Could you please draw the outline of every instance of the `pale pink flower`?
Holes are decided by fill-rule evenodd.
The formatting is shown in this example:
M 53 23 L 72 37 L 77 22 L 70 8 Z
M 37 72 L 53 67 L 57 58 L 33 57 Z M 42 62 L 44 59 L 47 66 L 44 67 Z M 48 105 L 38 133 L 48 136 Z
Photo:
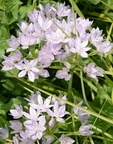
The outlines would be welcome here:
M 46 67 L 51 65 L 52 61 L 54 60 L 54 56 L 49 48 L 50 47 L 43 46 L 45 47 L 41 47 L 43 48 L 39 51 L 38 58 L 39 62 L 40 62 L 45 65 L 43 66 L 47 66 Z
M 28 16 L 30 20 L 30 21 L 35 22 L 38 20 L 39 12 L 39 10 L 38 12 L 35 8 L 32 13 L 31 11 L 28 15 Z
M 91 130 L 90 130 L 92 127 L 92 125 L 86 125 L 82 124 L 84 125 L 80 126 L 79 131 L 81 134 L 81 135 L 85 136 L 89 136 L 93 134 L 94 132 Z
M 51 100 L 51 96 L 50 96 L 44 100 L 43 99 L 41 95 L 38 95 L 37 98 L 37 104 L 31 103 L 29 103 L 31 107 L 35 109 L 39 109 L 41 113 L 42 112 L 46 112 L 47 110 L 48 109 L 54 105 L 52 105 L 50 104 Z
M 19 39 L 19 43 L 22 45 L 22 49 L 28 49 L 30 45 L 31 45 L 35 44 L 36 40 L 36 38 L 29 34 L 25 35 L 21 33 L 19 35 L 18 41 Z
M 53 111 L 49 109 L 47 109 L 47 113 L 52 117 L 55 117 L 56 119 L 56 121 L 61 122 L 65 122 L 63 118 L 61 117 L 63 117 L 67 114 L 68 114 L 70 113 L 66 112 L 66 106 L 65 105 L 61 106 L 59 106 L 57 101 L 56 101 L 53 108 Z
M 15 109 L 11 109 L 10 111 L 10 115 L 12 115 L 14 119 L 18 119 L 22 117 L 23 113 L 22 115 L 23 111 L 21 104 L 20 106 L 19 106 L 15 104 L 14 105 Z
M 48 5 L 47 3 L 45 7 L 41 4 L 39 4 L 39 7 L 41 11 L 41 13 L 43 13 L 47 15 L 47 17 L 52 18 L 56 17 L 56 10 L 54 6 L 55 5 L 50 5 L 48 2 Z
M 54 105 L 55 101 L 58 101 L 58 104 L 61 105 L 65 105 L 66 103 L 53 97 L 52 96 L 52 101 L 51 101 Z M 60 93 L 58 97 L 64 100 L 67 100 L 67 98 L 65 94 L 64 96 L 61 94 Z
M 72 144 L 76 141 L 72 139 L 73 138 L 67 137 L 63 134 L 62 134 L 60 138 L 59 137 L 60 144 Z
M 102 30 L 100 30 L 97 26 L 96 30 L 94 27 L 91 31 L 91 35 L 90 36 L 91 42 L 94 46 L 95 45 L 102 42 L 103 40 Z
M 53 24 L 52 21 L 47 18 L 43 15 L 44 16 L 40 15 L 38 17 L 38 23 L 39 25 L 41 30 L 46 31 L 49 29 L 50 29 L 51 25 Z
M 55 10 L 58 12 L 56 12 L 59 18 L 64 17 L 70 15 L 71 11 L 72 10 L 68 7 L 70 6 L 65 6 L 65 2 L 64 4 L 59 4 L 57 9 Z
M 79 119 L 82 123 L 86 123 L 87 122 L 89 117 L 90 117 L 90 114 L 77 108 L 73 107 L 73 110 L 78 117 Z M 84 109 L 88 109 L 87 108 L 86 106 L 82 106 L 83 101 L 82 100 L 79 104 L 78 102 L 78 106 L 80 106 L 84 108 Z
M 104 76 L 103 73 L 105 72 L 102 68 L 98 67 L 95 67 L 95 63 L 90 63 L 85 67 L 84 68 L 84 72 L 87 73 L 87 76 L 93 78 L 97 81 L 98 81 L 97 75 L 98 76 L 104 77 L 102 76 Z
M 39 117 L 40 113 L 40 110 L 38 109 L 36 110 L 31 107 L 30 106 L 29 113 L 25 112 L 23 112 L 23 115 L 27 118 L 32 120 L 36 120 L 37 121 Z
M 29 24 L 25 21 L 23 21 L 19 24 L 18 25 L 23 35 L 24 34 L 25 35 L 30 34 L 34 32 L 34 24 L 32 23 Z M 20 32 L 19 33 L 20 35 Z
M 53 43 L 53 44 L 66 43 L 68 42 L 68 38 L 66 38 L 66 36 L 59 28 L 55 31 L 51 31 L 51 32 L 46 34 L 46 37 L 47 41 Z
M 42 138 L 42 144 L 50 144 L 54 141 L 54 137 L 51 135 L 47 135 L 43 137 Z
M 100 54 L 109 53 L 110 51 L 113 47 L 113 43 L 110 43 L 110 41 L 104 41 L 102 42 L 95 45 L 95 46 L 97 50 Z
M 7 49 L 6 52 L 15 51 L 20 44 L 18 40 L 18 38 L 17 38 L 12 35 L 11 38 L 12 39 L 7 41 L 7 42 L 10 47 L 10 48 Z
M 93 21 L 88 20 L 90 19 L 84 19 L 80 17 L 76 19 L 76 28 L 78 32 L 80 32 L 85 31 L 89 29 L 93 22 Z
M 30 81 L 34 82 L 36 73 L 40 71 L 38 70 L 37 65 L 37 61 L 38 63 L 37 59 L 32 60 L 29 62 L 28 60 L 24 59 L 23 62 L 25 62 L 19 65 L 16 65 L 17 69 L 22 70 L 18 75 L 18 77 L 24 77 L 27 73 L 28 75 L 28 77 Z
M 80 55 L 82 57 L 87 58 L 88 56 L 87 51 L 88 51 L 92 48 L 88 47 L 87 48 L 88 42 L 88 40 L 82 41 L 81 40 L 78 36 L 74 41 L 74 39 L 70 39 L 69 43 L 70 49 L 70 50 L 72 53 L 76 53 Z
M 4 139 L 8 138 L 9 134 L 8 128 L 5 124 L 5 128 L 0 128 L 0 139 Z
M 39 120 L 41 121 L 38 122 L 34 120 L 25 121 L 24 124 L 24 126 L 28 129 L 26 130 L 29 134 L 29 137 L 30 135 L 33 140 L 41 139 L 43 135 L 43 133 L 46 129 L 45 124 L 46 122 L 45 117 L 41 117 L 43 118 Z
M 22 123 L 16 120 L 12 120 L 14 121 L 9 121 L 11 125 L 9 127 L 13 129 L 15 131 L 11 131 L 11 134 L 17 133 L 21 131 L 22 129 Z
M 57 71 L 57 72 L 55 76 L 59 79 L 65 79 L 66 81 L 70 80 L 71 76 L 72 75 L 68 74 L 69 70 L 67 68 L 63 68 L 62 70 Z
M 7 56 L 3 56 L 4 60 L 2 63 L 3 65 L 2 70 L 7 70 L 5 71 L 10 70 L 15 68 L 17 63 L 21 61 L 22 55 L 20 51 L 18 49 L 15 54 L 11 54 Z

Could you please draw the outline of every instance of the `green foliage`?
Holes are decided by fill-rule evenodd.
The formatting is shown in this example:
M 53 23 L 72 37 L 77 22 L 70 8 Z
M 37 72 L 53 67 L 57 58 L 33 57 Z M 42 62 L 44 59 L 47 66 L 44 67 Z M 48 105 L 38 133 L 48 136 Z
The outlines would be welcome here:
M 87 1 L 93 4 L 96 5 L 100 3 L 100 0 L 89 0 Z M 83 0 L 83 1 L 87 2 L 84 0 Z
M 84 105 L 88 106 L 89 113 L 92 112 L 91 123 L 98 128 L 94 130 L 96 136 L 101 136 L 101 138 L 91 136 L 95 144 L 113 144 L 109 140 L 105 140 L 104 137 L 113 139 L 110 137 L 113 133 L 113 124 L 111 124 L 113 120 L 113 62 L 113 58 L 112 54 L 107 54 L 103 58 L 93 53 L 89 58 L 86 64 L 90 61 L 95 62 L 97 66 L 101 66 L 102 68 L 106 70 L 106 74 L 104 78 L 99 79 L 99 83 L 89 78 L 84 74 L 82 81 L 84 85 L 81 87 L 80 69 L 75 68 L 74 72 L 74 76 L 72 86 L 72 97 L 77 103 L 84 99 Z M 21 81 L 13 76 L 17 76 L 18 70 L 14 69 L 10 71 L 12 73 L 0 71 L 0 127 L 4 127 L 5 124 L 9 125 L 9 110 L 14 108 L 14 104 L 26 106 L 26 102 L 22 97 L 28 97 L 29 93 L 36 90 L 40 89 L 46 94 L 43 96 L 47 97 L 50 94 L 54 94 L 58 95 L 59 93 L 66 94 L 68 93 L 68 83 L 63 80 L 58 80 L 54 77 L 56 69 L 61 69 L 60 66 L 52 66 L 55 68 L 54 71 L 51 66 L 49 70 L 52 76 L 47 80 L 41 78 L 34 83 L 34 86 L 25 79 L 21 79 L 24 81 Z M 9 40 L 11 35 L 16 35 L 17 24 L 22 20 L 28 20 L 27 16 L 29 12 L 33 11 L 34 8 L 38 8 L 37 4 L 39 1 L 34 0 L 32 4 L 30 1 L 10 0 L 0 0 L 0 62 L 2 62 L 4 53 L 8 47 L 7 40 Z M 68 0 L 68 4 L 72 5 L 73 8 L 80 16 L 94 20 L 93 27 L 99 27 L 106 33 L 104 38 L 108 40 L 113 41 L 113 25 L 112 27 L 113 19 L 113 1 L 111 0 Z M 59 125 L 60 130 L 63 131 L 69 132 L 67 123 L 62 123 L 64 124 Z M 58 4 L 56 1 L 47 0 L 39 2 L 45 5 L 50 2 L 52 4 Z M 78 139 L 78 143 L 82 144 L 85 138 L 81 138 L 74 136 Z M 91 140 L 86 138 L 86 142 L 84 144 L 89 142 Z M 84 95 L 87 97 L 84 97 L 82 92 L 84 88 L 85 90 Z M 1 140 L 0 143 L 6 143 Z M 74 123 L 71 119 L 71 123 Z M 107 121 L 109 119 L 110 123 Z M 70 103 L 67 104 L 70 105 Z M 100 116 L 105 116 L 103 117 Z M 103 118 L 108 118 L 106 119 Z

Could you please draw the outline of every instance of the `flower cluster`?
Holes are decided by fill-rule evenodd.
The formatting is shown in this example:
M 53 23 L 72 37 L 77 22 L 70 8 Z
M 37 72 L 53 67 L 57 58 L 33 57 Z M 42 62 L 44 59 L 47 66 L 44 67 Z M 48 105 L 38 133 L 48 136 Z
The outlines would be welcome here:
M 27 100 L 30 107 L 28 108 L 26 105 L 26 109 L 28 110 L 23 110 L 22 106 L 16 105 L 17 104 L 14 105 L 15 109 L 11 109 L 10 111 L 10 115 L 13 116 L 14 120 L 10 121 L 9 120 L 10 125 L 9 127 L 13 130 L 9 133 L 12 135 L 13 135 L 13 140 L 14 144 L 33 144 L 36 142 L 34 141 L 39 141 L 43 144 L 51 144 L 56 139 L 56 135 L 54 135 L 54 132 L 57 132 L 61 123 L 66 123 L 65 118 L 66 114 L 68 117 L 69 113 L 69 112 L 66 111 L 66 103 L 62 101 L 62 102 L 50 96 L 48 98 L 44 99 L 39 91 L 37 91 L 36 94 L 33 94 L 33 93 L 28 97 L 30 98 L 24 98 Z M 93 126 L 91 125 L 86 125 L 83 123 L 86 123 L 90 115 L 87 113 L 80 110 L 76 108 L 73 108 L 73 110 L 83 124 L 81 125 L 78 132 L 80 135 L 87 136 L 88 136 L 94 133 L 90 130 L 89 129 Z M 58 141 L 62 144 L 72 144 L 76 141 L 69 137 L 68 137 L 64 134 L 63 134 L 56 140 Z M 9 134 L 7 126 L 4 127 L 6 128 L 0 128 L 0 139 L 7 139 Z M 65 94 L 64 96 L 61 94 L 58 96 L 63 99 L 61 100 L 67 100 L 67 98 Z M 77 105 L 82 105 L 82 102 L 81 102 Z M 18 121 L 22 118 L 22 122 Z M 11 143 L 6 143 L 9 144 L 13 144 Z
M 45 7 L 39 4 L 39 10 L 34 9 L 33 13 L 32 11 L 28 16 L 30 23 L 23 21 L 18 25 L 20 30 L 18 32 L 18 37 L 12 36 L 10 40 L 8 40 L 9 47 L 6 52 L 10 54 L 7 56 L 3 56 L 4 61 L 2 62 L 3 66 L 2 70 L 10 70 L 15 68 L 19 70 L 18 77 L 23 77 L 27 75 L 29 80 L 33 82 L 41 76 L 45 78 L 50 77 L 49 71 L 45 68 L 47 68 L 53 64 L 53 62 L 59 61 L 62 66 L 62 69 L 57 71 L 55 76 L 60 79 L 65 79 L 67 82 L 71 76 L 69 73 L 72 65 L 76 66 L 77 65 L 75 61 L 79 61 L 79 57 L 88 58 L 89 53 L 95 50 L 101 55 L 110 51 L 113 46 L 110 42 L 105 40 L 102 34 L 102 32 L 98 27 L 92 29 L 89 33 L 89 29 L 93 22 L 88 19 L 84 19 L 80 17 L 76 17 L 76 13 L 73 13 L 69 6 L 65 6 L 65 4 L 60 4 L 56 6 L 48 4 Z M 89 77 L 93 78 L 97 80 L 97 76 L 103 76 L 104 70 L 100 69 L 94 68 L 94 66 L 89 63 L 88 67 L 85 67 L 85 71 Z M 68 58 L 72 58 L 71 62 Z M 91 70 L 88 70 L 90 66 Z

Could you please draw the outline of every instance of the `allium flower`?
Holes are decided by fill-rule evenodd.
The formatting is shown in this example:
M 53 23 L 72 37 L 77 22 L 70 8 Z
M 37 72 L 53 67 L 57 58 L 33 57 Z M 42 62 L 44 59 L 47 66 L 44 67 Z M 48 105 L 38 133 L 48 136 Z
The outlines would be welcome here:
M 102 54 L 107 53 L 113 48 L 113 43 L 110 43 L 110 41 L 104 41 L 95 45 L 98 52 Z
M 29 138 L 22 140 L 23 141 L 19 144 L 35 144 L 35 143 L 32 139 Z
M 37 98 L 37 104 L 29 103 L 31 107 L 35 109 L 39 109 L 41 113 L 42 112 L 46 112 L 47 109 L 53 106 L 54 105 L 50 105 L 51 100 L 51 96 L 50 96 L 46 99 L 44 101 L 41 95 L 38 95 Z
M 52 102 L 54 105 L 55 101 L 58 101 L 58 104 L 61 105 L 65 105 L 66 103 L 62 101 L 55 99 L 57 98 L 52 97 Z M 64 96 L 61 94 L 60 93 L 58 97 L 64 100 L 67 100 L 67 96 L 65 94 Z
M 31 107 L 30 107 L 29 113 L 23 112 L 23 115 L 27 118 L 32 120 L 38 120 L 38 118 L 40 114 L 40 110 L 38 109 L 36 110 Z M 30 113 L 30 114 L 29 114 Z
M 44 63 L 44 67 L 45 65 L 46 67 L 51 65 L 52 61 L 54 60 L 54 56 L 50 50 L 49 47 L 45 47 L 47 46 L 43 47 L 39 52 L 38 57 L 39 63 L 40 61 L 43 65 Z
M 90 117 L 90 114 L 77 108 L 73 107 L 73 110 L 78 117 L 79 119 L 82 123 L 86 123 L 87 122 L 89 117 Z M 85 109 L 87 109 L 87 107 L 83 106 L 82 105 L 83 101 L 82 101 L 77 105 L 80 106 L 81 106 Z
M 19 106 L 15 104 L 14 103 L 14 107 L 17 109 L 11 109 L 10 111 L 10 115 L 12 115 L 14 119 L 17 119 L 22 117 L 23 110 L 21 105 Z
M 39 72 L 36 74 L 35 79 L 38 79 L 40 75 L 41 76 L 45 78 L 49 77 L 50 75 L 48 71 L 48 70 L 42 68 L 48 65 L 44 65 L 42 66 L 38 66 Z M 47 63 L 46 62 L 46 64 L 47 64 Z
M 6 52 L 15 51 L 20 44 L 17 37 L 16 39 L 12 34 L 11 38 L 12 39 L 7 41 L 7 42 L 10 47 L 10 48 L 7 49 Z
M 47 41 L 53 43 L 54 44 L 58 44 L 62 42 L 63 43 L 64 43 L 68 42 L 68 38 L 66 38 L 66 36 L 59 28 L 54 32 L 53 30 L 51 33 L 47 33 L 46 36 Z
M 32 93 L 31 94 L 29 97 L 31 99 L 25 98 L 28 102 L 35 104 L 38 104 L 38 96 L 40 95 L 41 97 L 41 93 L 38 91 L 36 91 L 36 94 Z
M 73 138 L 67 137 L 63 134 L 62 134 L 60 138 L 59 137 L 60 144 L 72 144 L 76 141 L 72 139 Z
M 103 41 L 102 30 L 99 30 L 98 26 L 96 29 L 94 27 L 91 31 L 91 35 L 90 36 L 91 42 L 94 46 L 95 45 L 102 42 Z
M 18 49 L 15 54 L 11 54 L 7 56 L 9 57 L 6 56 L 3 56 L 4 60 L 3 63 L 2 61 L 3 66 L 2 70 L 7 70 L 5 71 L 9 70 L 14 69 L 17 63 L 21 61 L 22 55 L 20 51 Z
M 61 49 L 60 53 L 61 52 L 60 54 L 56 55 L 56 59 L 60 60 L 64 60 L 70 56 L 72 54 L 70 50 L 69 46 L 65 45 L 64 50 L 63 52 Z
M 69 43 L 70 49 L 70 50 L 72 53 L 76 53 L 80 55 L 82 57 L 87 58 L 88 56 L 87 51 L 91 49 L 90 47 L 87 47 L 88 43 L 88 40 L 82 41 L 81 40 L 78 36 L 74 41 L 74 39 L 70 39 Z
M 35 74 L 39 72 L 38 68 L 37 67 L 37 61 L 38 63 L 37 59 L 32 60 L 29 62 L 28 60 L 24 59 L 23 62 L 25 62 L 19 65 L 16 65 L 17 69 L 22 70 L 18 75 L 18 77 L 24 77 L 28 72 L 28 77 L 30 81 L 34 82 L 35 78 Z
M 42 138 L 43 134 L 43 133 L 46 129 L 45 124 L 46 120 L 45 122 L 45 117 L 41 117 L 43 118 L 39 120 L 41 121 L 38 122 L 34 120 L 25 121 L 24 124 L 24 126 L 28 129 L 26 130 L 28 134 L 29 132 L 29 134 L 33 140 L 40 139 Z
M 64 119 L 61 117 L 63 117 L 67 114 L 68 114 L 70 113 L 66 112 L 65 108 L 66 110 L 66 106 L 64 105 L 59 107 L 58 102 L 56 101 L 53 108 L 54 109 L 54 113 L 52 110 L 48 109 L 47 108 L 47 112 L 51 117 L 55 117 L 56 119 L 56 121 L 60 122 L 64 122 Z
M 32 35 L 36 40 L 37 45 L 39 42 L 40 44 L 40 40 L 44 40 L 45 38 L 45 36 L 44 31 L 40 30 L 39 28 L 39 24 L 37 23 L 34 24 L 34 29 L 35 29 L 33 33 L 32 34 Z
M 46 31 L 50 28 L 53 23 L 52 22 L 52 21 L 47 18 L 43 15 L 44 16 L 40 15 L 38 17 L 38 23 L 40 27 L 41 30 Z
M 5 128 L 0 128 L 0 139 L 3 139 L 8 138 L 9 134 L 8 128 L 5 124 Z
M 55 76 L 59 79 L 65 79 L 67 82 L 71 77 L 71 75 L 67 73 L 70 71 L 66 68 L 62 68 L 64 69 L 62 70 L 57 71 L 56 75 Z
M 92 128 L 92 125 L 86 125 L 82 124 L 84 125 L 80 126 L 79 131 L 81 134 L 81 135 L 85 136 L 89 136 L 93 134 L 94 132 L 88 129 Z
M 15 131 L 11 131 L 11 134 L 20 132 L 22 129 L 22 123 L 16 120 L 12 120 L 14 121 L 9 121 L 11 125 L 9 127 L 13 129 Z
M 76 19 L 76 28 L 78 32 L 80 32 L 85 31 L 89 29 L 93 22 L 94 21 L 89 21 L 89 19 L 84 19 L 80 17 Z
M 102 68 L 98 67 L 95 67 L 95 63 L 89 63 L 88 66 L 84 67 L 84 72 L 85 72 L 88 74 L 86 75 L 92 78 L 93 78 L 98 81 L 97 75 L 98 76 L 103 77 L 104 76 L 103 73 L 105 72 Z
M 71 9 L 67 6 L 65 6 L 65 2 L 64 4 L 59 4 L 57 10 L 57 12 L 56 12 L 59 18 L 67 16 L 69 16 L 71 12 Z
M 32 23 L 28 24 L 27 22 L 23 21 L 19 24 L 18 25 L 23 34 L 26 35 L 30 33 L 34 32 L 34 25 Z
M 35 8 L 32 13 L 31 11 L 28 15 L 28 16 L 30 20 L 30 21 L 35 22 L 38 20 L 39 12 L 39 10 L 38 12 Z
M 57 44 L 47 43 L 47 46 L 53 55 L 56 55 L 61 54 L 61 51 L 60 51 L 62 47 L 62 45 L 61 44 Z
M 54 141 L 54 137 L 50 135 L 45 135 L 47 136 L 42 137 L 42 144 L 50 144 Z
M 39 4 L 39 9 L 40 7 L 41 13 L 48 15 L 47 16 L 47 17 L 52 18 L 56 17 L 56 10 L 54 6 L 55 5 L 50 5 L 48 2 L 48 5 L 47 3 L 45 7 L 41 4 Z
M 36 40 L 36 38 L 35 38 L 31 35 L 29 34 L 25 35 L 21 33 L 22 34 L 20 34 L 18 39 L 20 44 L 22 45 L 22 49 L 28 49 L 30 45 L 31 45 L 35 44 Z

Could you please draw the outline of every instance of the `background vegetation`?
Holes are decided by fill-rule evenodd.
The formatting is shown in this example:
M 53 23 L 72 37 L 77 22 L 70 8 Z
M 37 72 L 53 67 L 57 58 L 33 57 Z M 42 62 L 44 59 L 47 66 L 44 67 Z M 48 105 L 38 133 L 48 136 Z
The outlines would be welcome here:
M 106 54 L 102 60 L 96 56 L 90 57 L 91 61 L 96 63 L 99 67 L 100 66 L 106 70 L 106 73 L 102 79 L 99 79 L 99 83 L 92 80 L 81 77 L 79 71 L 75 72 L 74 75 L 72 86 L 73 95 L 75 100 L 79 101 L 84 100 L 84 104 L 88 106 L 89 113 L 92 115 L 90 120 L 92 121 L 94 134 L 89 139 L 83 137 L 80 141 L 78 136 L 78 144 L 85 144 L 89 143 L 94 144 L 113 144 L 113 57 L 111 52 L 110 54 Z M 63 80 L 58 80 L 51 76 L 49 79 L 40 79 L 34 82 L 34 86 L 29 82 L 21 80 L 16 77 L 18 71 L 14 69 L 9 72 L 7 71 L 0 71 L 0 127 L 4 127 L 5 124 L 9 125 L 9 121 L 13 118 L 9 115 L 9 111 L 13 106 L 14 104 L 18 104 L 24 106 L 26 103 L 23 98 L 28 96 L 32 91 L 36 92 L 35 91 L 40 89 L 46 93 L 47 91 L 51 94 L 55 94 L 57 95 L 62 92 L 62 94 L 67 94 L 67 83 Z M 16 31 L 18 28 L 17 24 L 24 20 L 28 21 L 27 17 L 28 13 L 33 11 L 33 8 L 38 9 L 37 5 L 41 2 L 44 6 L 48 3 L 54 4 L 59 2 L 62 3 L 65 1 L 62 0 L 57 1 L 47 0 L 0 0 L 0 62 L 2 62 L 4 53 L 8 47 L 7 40 L 9 40 L 11 35 L 17 35 Z M 78 16 L 85 18 L 89 18 L 90 20 L 94 20 L 93 27 L 98 27 L 102 30 L 104 34 L 104 38 L 113 42 L 113 0 L 69 0 L 64 3 L 71 6 L 74 12 L 76 12 Z M 50 68 L 49 70 L 52 76 L 56 71 Z M 1 140 L 0 144 L 1 143 L 5 144 L 6 140 Z M 83 88 L 84 87 L 85 93 L 85 97 L 83 97 Z M 84 86 L 81 86 L 81 78 Z M 69 105 L 73 105 L 69 103 Z M 2 64 L 1 67 L 2 69 Z

